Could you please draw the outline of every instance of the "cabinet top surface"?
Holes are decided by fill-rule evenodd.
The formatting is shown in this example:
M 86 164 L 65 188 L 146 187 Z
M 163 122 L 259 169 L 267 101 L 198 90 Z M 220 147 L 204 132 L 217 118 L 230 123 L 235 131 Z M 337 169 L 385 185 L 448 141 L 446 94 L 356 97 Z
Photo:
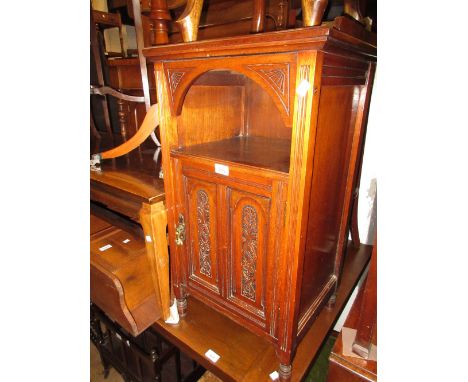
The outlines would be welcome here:
M 326 50 L 335 48 L 348 50 L 362 55 L 370 60 L 375 60 L 376 54 L 376 35 L 356 26 L 353 21 L 339 17 L 333 22 L 320 25 L 322 26 L 302 28 L 223 38 L 157 46 L 143 49 L 143 53 L 150 61 L 171 60 L 189 58 L 200 58 L 268 53 L 288 52 L 310 50 Z

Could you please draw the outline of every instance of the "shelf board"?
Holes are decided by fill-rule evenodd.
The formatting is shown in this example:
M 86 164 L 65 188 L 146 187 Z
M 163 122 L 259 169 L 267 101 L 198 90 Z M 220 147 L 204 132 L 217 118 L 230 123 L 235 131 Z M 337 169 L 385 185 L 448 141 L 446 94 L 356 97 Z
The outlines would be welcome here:
M 177 155 L 202 157 L 226 162 L 275 171 L 288 174 L 289 170 L 291 141 L 290 140 L 274 138 L 248 136 L 250 137 L 235 137 L 228 139 L 213 142 L 205 143 L 174 150 L 173 153 Z

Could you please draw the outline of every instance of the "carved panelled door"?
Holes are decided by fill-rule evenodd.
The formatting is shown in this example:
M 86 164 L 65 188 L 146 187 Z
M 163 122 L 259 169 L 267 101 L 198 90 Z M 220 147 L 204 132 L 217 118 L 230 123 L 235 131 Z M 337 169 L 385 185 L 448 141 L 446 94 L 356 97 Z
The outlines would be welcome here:
M 264 321 L 266 318 L 265 303 L 266 293 L 267 254 L 270 206 L 271 199 L 269 198 L 234 189 L 228 191 L 229 214 L 228 218 L 230 227 L 228 249 L 228 259 L 227 290 L 227 297 L 229 301 Z
M 217 227 L 218 227 L 217 216 L 218 209 L 217 202 L 217 184 L 189 177 L 185 177 L 186 203 L 188 217 L 187 246 L 189 261 L 189 279 L 197 285 L 219 295 L 220 291 L 218 252 Z
M 274 305 L 274 287 L 276 280 L 277 242 L 269 239 L 275 236 L 276 223 L 271 224 L 272 219 L 277 214 L 270 195 L 260 188 L 258 194 L 251 191 L 256 189 L 251 183 L 248 187 L 249 191 L 243 190 L 243 184 L 233 179 L 219 181 L 216 177 L 211 178 L 203 171 L 198 170 L 195 165 L 183 165 L 179 169 L 179 180 L 182 184 L 181 202 L 186 224 L 185 254 L 188 274 L 187 281 L 188 290 L 199 293 L 254 324 L 275 337 L 275 312 L 271 309 Z

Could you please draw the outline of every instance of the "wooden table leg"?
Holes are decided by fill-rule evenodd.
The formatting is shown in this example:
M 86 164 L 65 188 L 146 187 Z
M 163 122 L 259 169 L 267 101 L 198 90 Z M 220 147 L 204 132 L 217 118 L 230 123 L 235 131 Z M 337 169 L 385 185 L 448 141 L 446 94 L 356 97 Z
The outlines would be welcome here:
M 169 309 L 170 305 L 169 266 L 168 247 L 166 234 L 167 218 L 166 208 L 163 202 L 159 202 L 154 204 L 149 204 L 143 203 L 140 212 L 140 222 L 142 226 L 145 237 L 147 255 L 150 265 L 153 283 L 157 299 L 160 301 L 164 320 L 168 319 L 170 315 Z

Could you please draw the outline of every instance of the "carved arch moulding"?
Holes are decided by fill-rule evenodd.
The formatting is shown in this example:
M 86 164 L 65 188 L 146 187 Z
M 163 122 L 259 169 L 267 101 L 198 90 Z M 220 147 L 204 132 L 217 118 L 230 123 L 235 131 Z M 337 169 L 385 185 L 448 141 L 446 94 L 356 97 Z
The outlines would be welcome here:
M 291 88 L 290 86 L 291 76 L 295 77 L 295 65 L 292 57 L 288 56 L 274 57 L 275 62 L 268 63 L 252 62 L 251 58 L 236 57 L 236 60 L 227 58 L 221 59 L 215 58 L 206 60 L 203 67 L 195 66 L 194 61 L 186 62 L 175 62 L 167 63 L 164 69 L 168 87 L 172 109 L 175 114 L 179 115 L 181 111 L 185 96 L 191 85 L 198 77 L 212 70 L 230 70 L 244 75 L 261 85 L 263 89 L 269 93 L 279 110 L 286 125 L 292 126 L 291 103 Z

